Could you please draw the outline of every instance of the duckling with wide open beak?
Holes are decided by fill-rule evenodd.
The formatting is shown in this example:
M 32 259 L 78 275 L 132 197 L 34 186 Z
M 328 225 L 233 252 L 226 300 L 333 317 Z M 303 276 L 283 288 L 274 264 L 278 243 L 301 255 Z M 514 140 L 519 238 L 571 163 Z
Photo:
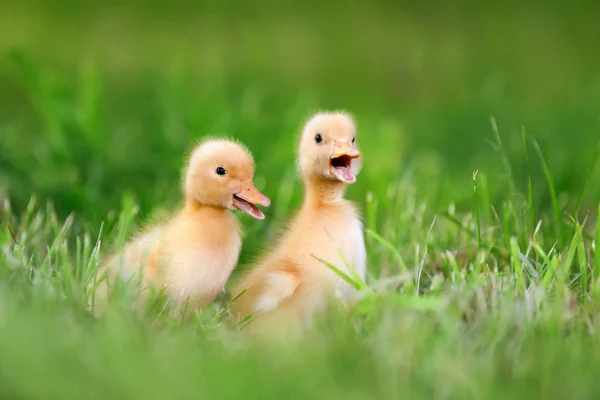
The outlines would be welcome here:
M 354 147 L 347 141 L 334 141 L 334 144 L 332 152 L 330 156 L 330 173 L 344 183 L 349 184 L 356 182 L 356 176 L 352 169 L 352 161 L 361 157 L 359 150 Z

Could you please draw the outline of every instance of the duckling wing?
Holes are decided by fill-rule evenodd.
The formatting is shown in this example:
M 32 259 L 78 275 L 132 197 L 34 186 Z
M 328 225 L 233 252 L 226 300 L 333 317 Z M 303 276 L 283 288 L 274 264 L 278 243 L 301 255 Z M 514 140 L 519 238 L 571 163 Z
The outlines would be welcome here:
M 266 273 L 262 293 L 257 298 L 255 303 L 253 306 L 253 312 L 258 313 L 262 313 L 270 311 L 276 308 L 279 304 L 293 295 L 299 285 L 299 279 L 294 275 L 284 271 Z

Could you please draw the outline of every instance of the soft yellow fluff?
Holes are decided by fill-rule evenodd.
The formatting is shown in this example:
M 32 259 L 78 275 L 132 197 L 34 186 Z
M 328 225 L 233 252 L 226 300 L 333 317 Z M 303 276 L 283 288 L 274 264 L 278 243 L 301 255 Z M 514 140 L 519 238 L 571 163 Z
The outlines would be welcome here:
M 241 280 L 232 293 L 234 297 L 245 291 L 232 305 L 232 311 L 235 318 L 241 320 L 252 314 L 257 319 L 250 325 L 258 328 L 276 325 L 294 329 L 298 326 L 305 326 L 317 312 L 325 308 L 332 295 L 349 304 L 357 298 L 357 292 L 319 260 L 324 260 L 349 274 L 351 268 L 364 279 L 366 257 L 362 225 L 357 208 L 343 197 L 347 184 L 354 182 L 361 166 L 360 154 L 355 144 L 356 132 L 355 125 L 351 117 L 344 113 L 321 113 L 311 118 L 304 126 L 299 146 L 298 162 L 305 189 L 305 194 L 302 206 L 275 248 L 270 252 Z
M 107 277 L 97 290 L 96 303 L 100 307 L 116 278 L 129 278 L 139 272 L 143 286 L 152 286 L 159 290 L 164 289 L 164 293 L 180 307 L 185 305 L 190 311 L 203 309 L 211 303 L 223 288 L 237 262 L 241 246 L 241 226 L 230 210 L 239 209 L 258 219 L 263 219 L 264 215 L 253 204 L 269 205 L 270 201 L 256 189 L 252 182 L 254 174 L 254 163 L 250 153 L 242 146 L 229 140 L 213 139 L 202 142 L 191 152 L 183 178 L 184 206 L 167 223 L 146 228 L 121 251 L 110 257 L 101 269 L 101 273 L 106 273 Z M 142 287 L 141 298 L 146 293 Z

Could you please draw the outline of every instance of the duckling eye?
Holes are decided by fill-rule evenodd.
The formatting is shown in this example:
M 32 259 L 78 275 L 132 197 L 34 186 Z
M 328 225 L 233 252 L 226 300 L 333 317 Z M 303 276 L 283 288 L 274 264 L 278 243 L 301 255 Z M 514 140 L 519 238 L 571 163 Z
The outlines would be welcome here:
M 317 133 L 315 137 L 315 142 L 318 144 L 322 143 L 323 139 L 322 135 L 318 133 Z
M 352 142 L 354 145 L 355 141 L 355 137 L 353 137 Z
M 222 176 L 226 174 L 226 170 L 222 167 L 218 167 L 216 170 L 216 172 L 217 174 Z

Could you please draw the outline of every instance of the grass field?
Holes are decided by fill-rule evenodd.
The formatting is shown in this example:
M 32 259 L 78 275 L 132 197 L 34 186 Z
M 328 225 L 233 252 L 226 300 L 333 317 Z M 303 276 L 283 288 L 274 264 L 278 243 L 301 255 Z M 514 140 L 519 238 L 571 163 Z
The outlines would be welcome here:
M 31 0 L 0 6 L 0 187 L 0 398 L 315 398 L 365 399 L 378 398 L 593 398 L 600 390 L 600 221 L 600 54 L 597 50 L 599 6 L 592 2 L 548 3 L 543 8 L 514 1 L 484 5 L 467 1 L 451 6 L 432 3 L 357 2 L 247 3 L 128 2 L 120 5 Z M 240 270 L 270 245 L 302 198 L 302 189 L 295 175 L 295 146 L 301 124 L 314 110 L 345 109 L 355 116 L 365 166 L 347 195 L 361 206 L 365 224 L 369 275 L 367 296 L 349 313 L 333 310 L 308 336 L 289 342 L 252 340 L 224 325 L 218 304 L 186 326 L 165 315 L 160 303 L 152 303 L 141 316 L 128 311 L 125 296 L 100 320 L 87 314 L 85 285 L 102 254 L 128 237 L 139 224 L 171 211 L 180 201 L 180 173 L 186 149 L 206 134 L 225 133 L 247 143 L 257 162 L 256 186 L 273 200 L 263 222 L 240 215 L 246 231 Z

